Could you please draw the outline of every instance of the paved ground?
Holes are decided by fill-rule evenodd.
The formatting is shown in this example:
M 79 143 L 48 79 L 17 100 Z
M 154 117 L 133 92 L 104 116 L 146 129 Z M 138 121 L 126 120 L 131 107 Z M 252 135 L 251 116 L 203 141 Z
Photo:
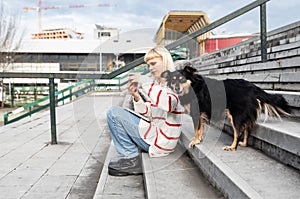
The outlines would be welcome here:
M 99 177 L 110 142 L 110 138 L 108 134 L 105 115 L 106 111 L 111 105 L 120 104 L 123 98 L 119 96 L 93 96 L 91 95 L 80 98 L 72 103 L 56 108 L 57 132 L 58 145 L 50 145 L 50 132 L 49 111 L 35 114 L 31 117 L 12 124 L 0 127 L 0 199 L 28 198 L 32 199 L 39 198 L 93 198 Z

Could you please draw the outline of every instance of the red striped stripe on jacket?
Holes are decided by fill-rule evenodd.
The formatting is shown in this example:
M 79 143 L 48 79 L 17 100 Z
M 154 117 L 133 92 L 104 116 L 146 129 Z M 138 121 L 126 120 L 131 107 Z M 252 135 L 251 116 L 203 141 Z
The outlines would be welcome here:
M 164 156 L 170 154 L 168 153 L 173 152 L 177 144 L 181 131 L 181 126 L 182 116 L 184 113 L 184 108 L 180 105 L 179 100 L 177 95 L 172 92 L 169 88 L 161 86 L 155 82 L 150 83 L 144 83 L 142 86 L 143 93 L 146 93 L 149 99 L 145 102 L 141 100 L 137 102 L 133 101 L 135 110 L 146 117 L 150 118 L 151 122 L 150 123 L 143 120 L 140 121 L 139 127 L 139 131 L 140 135 L 150 146 L 149 151 L 149 155 L 152 157 Z

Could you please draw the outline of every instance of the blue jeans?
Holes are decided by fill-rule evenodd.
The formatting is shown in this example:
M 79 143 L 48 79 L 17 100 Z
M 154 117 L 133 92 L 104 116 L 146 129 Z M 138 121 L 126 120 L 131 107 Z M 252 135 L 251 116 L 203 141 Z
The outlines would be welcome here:
M 107 112 L 107 120 L 110 131 L 111 136 L 113 141 L 119 158 L 129 158 L 136 157 L 139 153 L 139 148 L 140 148 L 147 153 L 149 149 L 149 145 L 140 137 L 139 132 L 138 125 L 139 127 L 140 118 L 132 114 L 121 107 L 117 106 L 112 106 Z

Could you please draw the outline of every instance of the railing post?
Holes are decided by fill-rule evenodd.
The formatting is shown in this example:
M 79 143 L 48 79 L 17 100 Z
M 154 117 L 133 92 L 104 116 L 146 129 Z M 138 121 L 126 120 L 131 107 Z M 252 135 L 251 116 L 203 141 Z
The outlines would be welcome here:
M 267 60 L 267 39 L 266 22 L 266 3 L 264 3 L 260 5 L 260 29 L 261 47 L 261 60 L 262 62 L 266 62 Z
M 56 129 L 56 122 L 55 105 L 56 107 L 55 98 L 55 89 L 54 78 L 49 78 L 49 87 L 50 105 L 50 114 L 51 132 L 51 144 L 57 144 Z
M 95 80 L 94 78 L 91 82 L 91 87 L 92 85 L 91 89 L 92 87 L 92 91 L 95 91 Z
M 6 112 L 4 115 L 4 125 L 8 124 L 8 114 Z
M 65 104 L 64 101 L 65 101 L 64 96 L 64 91 L 62 91 L 62 95 L 63 101 L 62 99 L 63 106 Z
M 72 97 L 73 93 L 72 92 L 72 87 L 69 91 L 70 99 L 68 100 L 72 101 Z
M 34 94 L 34 101 L 38 100 L 37 99 L 37 87 L 35 86 L 33 90 Z
M 10 90 L 11 96 L 11 106 L 14 107 L 14 84 L 11 84 L 11 92 Z

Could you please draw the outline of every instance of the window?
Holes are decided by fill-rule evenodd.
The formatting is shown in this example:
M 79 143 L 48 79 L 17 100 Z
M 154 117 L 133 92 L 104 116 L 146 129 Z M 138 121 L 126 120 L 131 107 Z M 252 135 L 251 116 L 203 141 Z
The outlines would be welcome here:
M 42 62 L 46 62 L 44 63 L 50 62 L 50 56 L 48 54 L 44 54 L 43 56 L 42 54 Z
M 77 62 L 77 56 L 75 55 L 70 55 L 69 57 L 69 61 L 72 62 Z
M 50 62 L 58 62 L 59 56 L 54 54 L 50 55 L 49 58 Z
M 59 58 L 60 62 L 67 62 L 68 60 L 68 56 L 66 55 L 60 55 Z
M 110 37 L 111 35 L 111 33 L 109 32 L 101 32 L 101 37 Z

